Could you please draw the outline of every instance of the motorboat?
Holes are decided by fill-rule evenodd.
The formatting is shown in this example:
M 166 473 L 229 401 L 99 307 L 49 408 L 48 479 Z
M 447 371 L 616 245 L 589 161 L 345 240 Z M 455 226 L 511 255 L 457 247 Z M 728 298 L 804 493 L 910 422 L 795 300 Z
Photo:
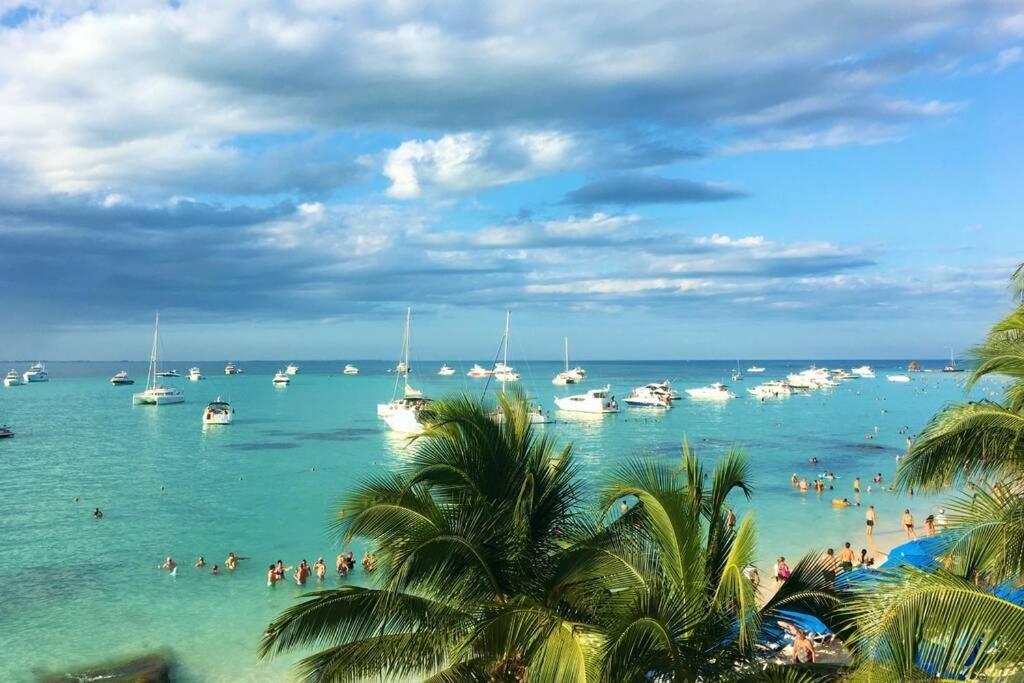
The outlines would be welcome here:
M 846 371 L 843 369 L 836 369 L 831 372 L 831 377 L 833 380 L 844 381 L 857 380 L 859 376 Z
M 22 377 L 24 382 L 26 383 L 47 382 L 49 378 L 44 366 L 41 362 L 35 364 L 23 373 Z
M 559 409 L 564 411 L 600 414 L 618 412 L 618 406 L 610 391 L 610 385 L 603 388 L 592 389 L 583 394 L 574 395 L 566 397 L 556 397 L 554 401 Z
M 342 373 L 346 375 L 356 375 L 359 373 L 359 369 L 355 366 L 350 364 L 346 364 L 343 369 Z
M 157 372 L 155 376 L 157 377 L 172 378 L 176 378 L 181 377 L 180 373 L 175 369 L 162 371 Z
M 623 402 L 630 406 L 669 409 L 672 407 L 672 401 L 668 393 L 659 389 L 657 385 L 650 384 L 635 388 L 627 395 L 623 398 Z
M 127 371 L 123 370 L 114 375 L 110 380 L 110 383 L 115 386 L 132 385 L 134 384 L 134 380 L 129 377 Z
M 197 381 L 205 379 L 198 367 L 190 368 L 188 377 L 190 381 Z
M 451 367 L 444 363 L 437 373 L 440 376 L 451 376 L 455 374 L 455 369 Z
M 564 337 L 564 370 L 555 375 L 552 380 L 552 384 L 561 386 L 578 383 L 582 380 L 583 376 L 577 372 L 578 368 L 573 370 L 569 370 L 569 359 L 568 338 Z
M 491 376 L 494 374 L 494 370 L 489 370 L 484 368 L 478 364 L 474 364 L 471 369 L 467 372 L 467 376 L 474 378 L 482 378 Z
M 747 393 L 761 400 L 790 396 L 792 391 L 786 383 L 778 380 L 772 380 L 747 389 Z
M 234 363 L 229 362 L 224 369 L 224 375 L 232 375 L 243 374 L 244 371 L 236 366 Z
M 766 368 L 753 365 L 747 369 L 747 372 L 751 374 L 759 374 L 764 372 Z
M 714 383 L 709 386 L 685 390 L 687 394 L 691 399 L 708 400 L 726 400 L 736 398 L 736 395 L 725 385 L 721 383 Z
M 299 367 L 293 363 L 289 363 L 284 372 L 288 375 L 292 376 L 296 375 L 299 371 Z
M 4 386 L 10 387 L 13 386 L 21 386 L 23 382 L 20 376 L 16 370 L 12 369 L 6 374 L 4 381 Z
M 812 367 L 796 373 L 787 374 L 786 383 L 793 389 L 809 390 L 835 387 L 839 384 L 831 379 L 829 369 Z
M 209 403 L 206 407 L 203 414 L 203 425 L 228 425 L 232 423 L 234 415 L 234 409 L 228 402 L 224 401 L 218 396 L 214 401 Z
M 910 382 L 912 378 L 905 374 L 894 374 L 886 376 L 887 380 L 891 382 L 902 383 Z
M 868 365 L 864 365 L 850 369 L 851 372 L 856 375 L 863 378 L 874 378 L 875 374 L 872 368 Z
M 10 438 L 16 435 L 8 426 L 4 425 L 0 425 L 0 438 Z
M 420 411 L 431 402 L 421 391 L 416 389 L 409 384 L 409 369 L 411 314 L 411 308 L 407 308 L 401 351 L 391 401 L 377 405 L 377 416 L 384 420 L 391 430 L 403 434 L 418 434 L 425 428 L 420 419 Z M 401 395 L 398 394 L 401 381 Z
M 146 389 L 142 392 L 133 394 L 133 405 L 161 405 L 183 403 L 185 399 L 183 392 L 175 387 L 167 387 L 156 382 L 159 375 L 157 370 L 158 362 L 159 312 L 156 317 L 153 341 L 147 379 Z
M 272 383 L 276 386 L 286 386 L 290 384 L 291 378 L 286 371 L 278 371 L 273 378 Z

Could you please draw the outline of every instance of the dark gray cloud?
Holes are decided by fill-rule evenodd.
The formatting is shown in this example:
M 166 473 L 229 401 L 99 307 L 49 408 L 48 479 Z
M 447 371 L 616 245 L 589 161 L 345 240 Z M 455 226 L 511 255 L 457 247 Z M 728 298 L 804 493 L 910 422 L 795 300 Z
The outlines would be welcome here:
M 717 202 L 747 197 L 746 193 L 724 185 L 643 174 L 623 174 L 589 181 L 581 187 L 566 194 L 562 203 L 581 205 L 594 205 L 613 204 L 622 205 Z

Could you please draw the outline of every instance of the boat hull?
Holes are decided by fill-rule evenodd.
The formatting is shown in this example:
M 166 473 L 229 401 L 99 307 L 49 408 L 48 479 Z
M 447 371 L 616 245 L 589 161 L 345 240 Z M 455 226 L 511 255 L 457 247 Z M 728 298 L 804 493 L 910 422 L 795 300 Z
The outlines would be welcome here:
M 133 405 L 153 405 L 155 406 L 184 403 L 185 399 L 183 395 L 165 395 L 157 396 L 142 394 L 137 394 L 133 396 Z

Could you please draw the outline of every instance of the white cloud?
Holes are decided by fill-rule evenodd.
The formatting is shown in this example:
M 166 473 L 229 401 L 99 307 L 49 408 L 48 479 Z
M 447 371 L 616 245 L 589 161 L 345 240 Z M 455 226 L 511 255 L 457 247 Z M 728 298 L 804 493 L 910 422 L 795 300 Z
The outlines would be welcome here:
M 1000 51 L 997 55 L 995 60 L 994 69 L 997 73 L 1021 61 L 1024 56 L 1024 50 L 1020 47 L 1012 47 Z
M 463 133 L 446 135 L 438 139 L 406 141 L 388 153 L 382 172 L 392 182 L 386 194 L 397 199 L 415 199 L 425 192 L 464 192 L 502 185 L 562 170 L 570 164 L 574 143 L 572 136 L 554 131 L 521 132 L 508 131 L 499 133 Z

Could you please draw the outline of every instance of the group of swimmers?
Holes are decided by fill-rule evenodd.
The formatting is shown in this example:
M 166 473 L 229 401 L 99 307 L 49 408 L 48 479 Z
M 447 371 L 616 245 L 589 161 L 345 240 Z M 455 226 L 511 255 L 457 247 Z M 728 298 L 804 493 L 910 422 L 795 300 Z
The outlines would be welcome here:
M 239 561 L 251 559 L 248 557 L 237 556 L 234 552 L 229 552 L 227 557 L 224 562 L 224 568 L 232 572 L 237 568 Z M 177 568 L 177 564 L 169 555 L 165 560 L 158 568 L 169 572 L 172 576 L 176 576 Z M 193 566 L 198 569 L 203 569 L 207 566 L 207 562 L 203 556 L 199 556 Z M 219 565 L 213 564 L 210 570 L 211 574 L 216 575 L 220 574 L 221 570 Z

